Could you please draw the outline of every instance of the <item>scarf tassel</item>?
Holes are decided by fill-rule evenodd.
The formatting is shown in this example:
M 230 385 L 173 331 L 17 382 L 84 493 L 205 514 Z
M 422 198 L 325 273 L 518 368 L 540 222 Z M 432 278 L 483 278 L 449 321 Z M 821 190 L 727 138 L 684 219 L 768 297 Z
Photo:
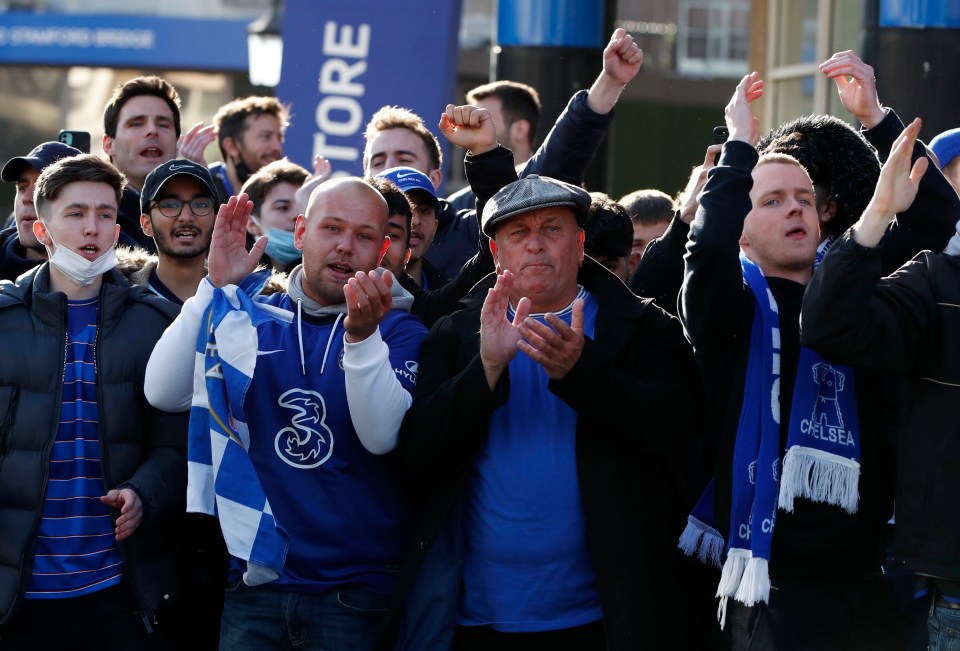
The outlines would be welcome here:
M 752 554 L 749 550 L 737 548 L 731 548 L 728 552 L 726 560 L 721 568 L 721 577 L 716 596 L 720 598 L 717 616 L 721 630 L 724 629 L 728 599 L 736 594 L 740 582 L 748 560 Z
M 685 529 L 680 537 L 678 546 L 688 557 L 696 554 L 701 563 L 721 567 L 720 559 L 724 543 L 723 538 L 719 532 L 694 516 L 690 515 Z
M 727 557 L 721 569 L 721 576 L 716 595 L 718 597 L 734 597 L 736 593 L 748 561 L 752 555 L 749 550 L 737 548 L 731 548 L 728 552 Z
M 732 598 L 750 607 L 761 601 L 768 603 L 770 587 L 768 559 L 751 555 L 750 550 L 734 548 L 729 550 L 721 572 L 721 577 L 716 596 L 720 598 L 717 616 L 721 629 L 725 627 L 726 612 L 729 599 Z
M 734 598 L 748 607 L 752 607 L 759 602 L 768 602 L 769 598 L 770 586 L 768 559 L 756 556 L 752 556 L 747 563 Z
M 793 445 L 787 452 L 784 458 L 782 477 L 778 503 L 780 508 L 792 513 L 794 498 L 805 498 L 815 502 L 827 503 L 839 506 L 849 513 L 856 512 L 859 499 L 858 490 L 860 471 L 860 464 L 854 460 L 845 458 L 816 449 Z

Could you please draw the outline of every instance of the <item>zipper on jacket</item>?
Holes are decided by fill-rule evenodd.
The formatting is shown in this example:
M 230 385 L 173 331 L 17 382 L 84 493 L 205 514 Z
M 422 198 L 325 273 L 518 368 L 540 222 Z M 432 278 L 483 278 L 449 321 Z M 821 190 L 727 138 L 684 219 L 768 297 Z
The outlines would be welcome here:
M 97 398 L 98 430 L 98 442 L 100 451 L 102 480 L 105 493 L 110 490 L 110 484 L 115 483 L 112 476 L 108 478 L 109 458 L 108 450 L 105 439 L 107 430 L 105 418 L 103 387 L 101 376 L 99 349 L 101 345 L 102 322 L 106 303 L 105 296 L 108 284 L 102 283 L 100 289 L 96 328 L 93 351 Z M 139 597 L 139 593 L 136 587 L 136 582 L 131 571 L 125 541 L 113 541 L 123 560 L 124 571 L 122 580 L 127 582 L 130 592 L 136 602 L 141 619 L 148 633 L 153 633 L 153 627 L 151 623 L 151 614 L 144 609 Z M 152 622 L 156 623 L 155 613 Z

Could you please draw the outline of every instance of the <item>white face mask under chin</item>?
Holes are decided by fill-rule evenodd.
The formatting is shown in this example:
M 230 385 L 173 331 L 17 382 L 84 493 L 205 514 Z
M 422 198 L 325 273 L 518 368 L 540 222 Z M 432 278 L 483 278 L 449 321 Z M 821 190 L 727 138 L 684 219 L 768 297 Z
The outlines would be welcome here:
M 56 250 L 49 258 L 49 262 L 74 282 L 82 287 L 92 284 L 97 277 L 117 266 L 117 259 L 114 247 L 112 247 L 106 252 L 95 260 L 91 261 L 63 246 L 58 245 L 51 236 L 51 240 L 56 246 Z

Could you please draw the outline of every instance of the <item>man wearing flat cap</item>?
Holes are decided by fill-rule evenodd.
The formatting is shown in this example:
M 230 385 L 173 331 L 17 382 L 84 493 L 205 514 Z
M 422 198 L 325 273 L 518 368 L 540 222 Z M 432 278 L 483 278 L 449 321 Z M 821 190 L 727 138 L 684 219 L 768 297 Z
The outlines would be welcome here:
M 482 209 L 481 229 L 489 238 L 497 270 L 475 286 L 463 301 L 465 308 L 437 321 L 422 345 L 418 385 L 401 431 L 399 446 L 404 462 L 428 485 L 424 514 L 400 584 L 404 595 L 397 648 L 505 649 L 524 648 L 638 649 L 679 615 L 670 571 L 678 526 L 674 508 L 676 451 L 689 435 L 700 390 L 696 367 L 678 322 L 648 301 L 634 296 L 618 278 L 583 253 L 583 228 L 590 194 L 570 184 L 533 175 L 501 188 Z

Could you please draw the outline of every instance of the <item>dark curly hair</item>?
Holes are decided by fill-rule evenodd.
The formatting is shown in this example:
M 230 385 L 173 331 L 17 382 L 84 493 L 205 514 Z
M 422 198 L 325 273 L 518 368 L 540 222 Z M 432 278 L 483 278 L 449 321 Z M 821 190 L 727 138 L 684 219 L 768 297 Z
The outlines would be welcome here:
M 623 206 L 603 193 L 591 193 L 591 202 L 583 228 L 585 235 L 584 249 L 586 254 L 592 257 L 625 257 L 630 255 L 632 246 L 633 228 L 629 214 Z
M 794 157 L 805 167 L 818 191 L 824 189 L 837 206 L 837 212 L 832 219 L 820 227 L 830 236 L 837 237 L 858 220 L 873 194 L 879 176 L 880 166 L 876 151 L 857 130 L 841 119 L 828 115 L 808 115 L 781 125 L 760 140 L 757 147 L 760 153 L 784 153 Z

